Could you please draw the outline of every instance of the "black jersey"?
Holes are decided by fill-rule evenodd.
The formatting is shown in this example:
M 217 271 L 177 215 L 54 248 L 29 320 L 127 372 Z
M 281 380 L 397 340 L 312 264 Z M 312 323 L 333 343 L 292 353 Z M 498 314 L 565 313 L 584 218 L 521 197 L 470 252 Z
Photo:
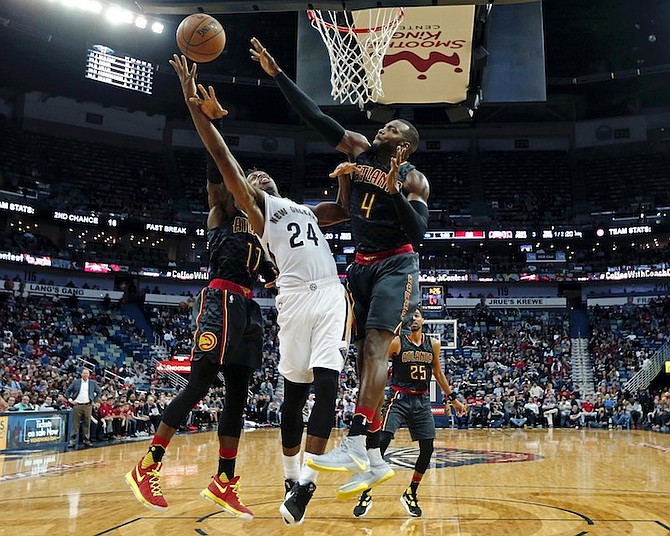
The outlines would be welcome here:
M 257 279 L 257 272 L 263 256 L 263 250 L 258 238 L 252 231 L 246 215 L 240 211 L 236 211 L 233 217 L 226 220 L 218 227 L 208 230 L 209 262 L 209 279 L 224 279 L 245 287 L 251 288 Z
M 356 244 L 357 251 L 361 253 L 372 253 L 396 248 L 411 242 L 403 228 L 386 185 L 388 167 L 379 162 L 376 154 L 372 149 L 362 153 L 356 158 L 357 170 L 353 175 L 350 197 L 350 217 L 353 237 Z M 398 175 L 399 182 L 404 183 L 407 173 L 415 168 L 410 163 L 406 162 L 401 165 Z
M 419 393 L 428 391 L 430 382 L 432 375 L 432 369 L 434 356 L 432 347 L 431 338 L 423 334 L 421 345 L 416 345 L 410 340 L 408 332 L 404 332 L 400 336 L 401 344 L 400 353 L 392 358 L 392 372 L 391 385 L 398 387 L 403 390 Z

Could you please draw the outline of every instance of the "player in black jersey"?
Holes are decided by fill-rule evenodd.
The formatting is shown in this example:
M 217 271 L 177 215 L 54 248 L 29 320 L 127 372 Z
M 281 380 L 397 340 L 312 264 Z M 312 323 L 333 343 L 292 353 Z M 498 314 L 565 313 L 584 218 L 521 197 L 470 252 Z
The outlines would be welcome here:
M 421 310 L 417 309 L 414 314 L 409 331 L 404 331 L 393 340 L 389 348 L 389 358 L 392 362 L 390 386 L 392 394 L 382 408 L 381 451 L 383 456 L 396 432 L 404 423 L 408 427 L 412 440 L 419 442 L 419 455 L 415 464 L 413 476 L 409 486 L 403 493 L 400 500 L 410 515 L 417 517 L 422 514 L 417 497 L 417 489 L 430 463 L 435 435 L 435 426 L 428 392 L 432 374 L 456 411 L 460 414 L 464 409 L 449 385 L 440 365 L 440 342 L 435 338 L 427 336 L 422 332 L 424 321 Z M 339 497 L 344 498 L 361 493 L 358 503 L 354 509 L 354 516 L 359 517 L 366 515 L 372 505 L 371 486 L 378 483 L 374 474 L 356 474 L 348 484 L 348 488 L 338 493 Z
M 207 154 L 207 186 L 209 209 L 207 224 L 210 259 L 209 264 L 209 283 L 199 294 L 194 307 L 195 322 L 196 326 L 191 356 L 191 371 L 188 384 L 166 408 L 148 452 L 125 477 L 139 502 L 150 508 L 161 510 L 168 506 L 161 489 L 160 476 L 163 454 L 177 429 L 191 410 L 207 393 L 219 372 L 223 373 L 226 389 L 224 408 L 218 427 L 219 449 L 218 468 L 208 487 L 200 494 L 237 517 L 251 519 L 254 514 L 238 499 L 239 476 L 235 476 L 235 465 L 249 383 L 253 370 L 261 366 L 263 334 L 260 306 L 252 299 L 252 288 L 260 268 L 266 279 L 274 275 L 271 265 L 265 261 L 261 244 L 251 228 L 246 215 L 236 207 L 232 196 L 225 187 L 221 175 L 211 157 Z M 173 63 L 180 79 L 184 96 L 189 106 L 199 106 L 189 102 L 188 97 L 197 94 L 194 78 L 187 76 Z
M 383 399 L 386 376 L 388 347 L 402 325 L 410 319 L 419 302 L 419 262 L 413 247 L 421 241 L 427 228 L 429 185 L 425 175 L 403 160 L 417 149 L 419 142 L 418 132 L 409 122 L 399 119 L 391 121 L 379 130 L 371 144 L 362 134 L 347 130 L 331 118 L 322 113 L 316 104 L 289 79 L 258 40 L 253 38 L 250 54 L 275 81 L 293 108 L 332 145 L 356 163 L 342 165 L 330 176 L 339 176 L 341 195 L 347 200 L 356 250 L 355 262 L 348 268 L 347 279 L 354 302 L 358 354 L 359 390 L 355 415 L 348 435 L 336 449 L 308 460 L 308 465 L 320 470 L 366 472 L 371 465 L 386 477 L 392 476 L 393 472 L 383 459 L 379 447 L 380 416 L 376 411 Z M 342 178 L 351 171 L 350 180 Z

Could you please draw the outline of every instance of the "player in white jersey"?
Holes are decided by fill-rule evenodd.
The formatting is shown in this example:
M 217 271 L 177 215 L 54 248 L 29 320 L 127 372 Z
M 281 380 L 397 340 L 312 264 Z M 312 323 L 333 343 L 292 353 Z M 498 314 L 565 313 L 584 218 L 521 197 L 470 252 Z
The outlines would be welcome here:
M 247 213 L 249 222 L 280 270 L 276 281 L 280 352 L 279 370 L 285 380 L 281 427 L 286 496 L 280 510 L 286 524 L 302 524 L 306 507 L 316 488 L 317 471 L 300 462 L 300 451 L 303 429 L 302 410 L 311 388 L 315 395 L 315 402 L 307 426 L 305 458 L 324 453 L 334 421 L 338 382 L 349 343 L 350 305 L 346 292 L 338 277 L 336 265 L 328 244 L 319 227 L 345 221 L 349 216 L 339 203 L 322 203 L 311 208 L 280 197 L 274 180 L 264 171 L 253 171 L 246 177 L 218 131 L 210 122 L 227 114 L 216 99 L 213 88 L 198 85 L 200 95 L 185 96 L 197 131 L 221 172 L 227 189 L 232 193 L 239 208 Z M 197 65 L 188 66 L 187 58 L 174 56 L 171 62 L 182 81 L 195 77 Z

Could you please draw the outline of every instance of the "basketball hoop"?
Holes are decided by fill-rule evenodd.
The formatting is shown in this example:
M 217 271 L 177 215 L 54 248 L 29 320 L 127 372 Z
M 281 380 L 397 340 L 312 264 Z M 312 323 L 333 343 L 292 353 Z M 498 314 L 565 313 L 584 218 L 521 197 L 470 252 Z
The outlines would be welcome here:
M 343 104 L 347 102 L 358 105 L 361 109 L 370 101 L 375 102 L 384 95 L 381 82 L 381 74 L 384 58 L 392 37 L 404 16 L 404 8 L 379 8 L 352 12 L 308 10 L 307 15 L 313 27 L 318 30 L 328 51 L 331 68 L 331 97 Z

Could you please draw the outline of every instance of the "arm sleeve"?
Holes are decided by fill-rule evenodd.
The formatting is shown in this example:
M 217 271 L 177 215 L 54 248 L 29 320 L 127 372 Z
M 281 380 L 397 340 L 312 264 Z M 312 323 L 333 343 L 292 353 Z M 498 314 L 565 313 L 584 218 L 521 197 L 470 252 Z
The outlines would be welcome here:
M 274 281 L 277 277 L 277 273 L 275 264 L 270 260 L 263 260 L 260 265 L 258 271 L 265 281 L 267 283 Z
M 410 201 L 401 193 L 391 196 L 397 213 L 402 222 L 402 226 L 412 243 L 418 243 L 423 239 L 428 225 L 428 219 L 429 215 L 428 208 L 425 203 L 417 200 Z
M 289 103 L 302 119 L 318 132 L 328 143 L 335 147 L 339 144 L 345 133 L 344 127 L 330 117 L 324 114 L 312 99 L 307 95 L 282 71 L 274 79 L 277 83 L 280 89 Z

